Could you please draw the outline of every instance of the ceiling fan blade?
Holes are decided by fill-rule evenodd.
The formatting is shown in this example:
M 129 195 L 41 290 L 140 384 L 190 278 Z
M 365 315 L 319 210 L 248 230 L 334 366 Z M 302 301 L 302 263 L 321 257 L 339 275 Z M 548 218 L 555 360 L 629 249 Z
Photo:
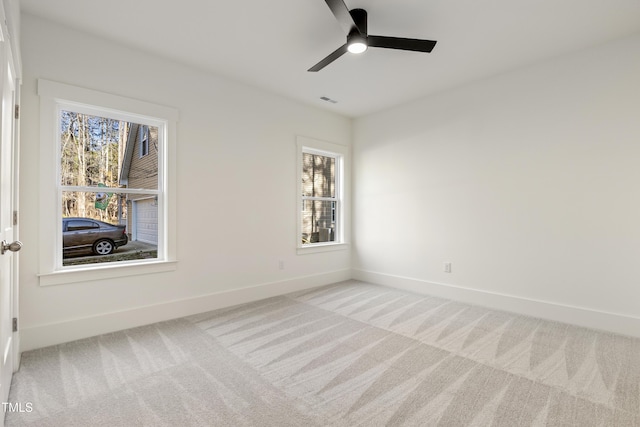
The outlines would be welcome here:
M 347 52 L 347 43 L 337 49 L 318 63 L 312 67 L 307 71 L 311 72 L 315 72 L 319 71 L 334 61 Z
M 325 0 L 330 9 L 340 25 L 344 29 L 345 34 L 349 34 L 354 28 L 358 29 L 356 24 L 346 5 L 343 0 Z
M 435 46 L 437 42 L 430 40 L 413 39 L 381 36 L 368 35 L 368 46 L 373 47 L 397 49 L 403 50 L 425 52 L 431 52 Z

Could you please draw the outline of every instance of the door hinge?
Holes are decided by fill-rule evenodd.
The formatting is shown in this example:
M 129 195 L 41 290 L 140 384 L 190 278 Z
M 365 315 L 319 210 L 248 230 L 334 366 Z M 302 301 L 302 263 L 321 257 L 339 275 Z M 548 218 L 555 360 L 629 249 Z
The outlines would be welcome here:
M 18 330 L 18 319 L 14 317 L 13 320 L 12 324 L 12 328 L 13 332 L 17 332 Z
M 18 225 L 18 211 L 14 211 L 13 214 L 13 224 L 14 226 Z
M 15 105 L 15 118 L 16 120 L 20 118 L 20 107 L 19 105 Z

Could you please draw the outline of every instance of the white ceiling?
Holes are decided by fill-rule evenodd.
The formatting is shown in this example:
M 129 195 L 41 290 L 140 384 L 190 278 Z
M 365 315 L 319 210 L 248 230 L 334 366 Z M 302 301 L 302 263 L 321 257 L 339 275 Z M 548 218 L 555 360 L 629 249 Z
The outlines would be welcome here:
M 370 34 L 401 37 L 432 39 L 439 42 L 431 54 L 371 48 L 362 55 L 347 54 L 316 74 L 305 71 L 345 42 L 345 36 L 324 0 L 111 0 L 101 2 L 82 0 L 21 0 L 22 11 L 48 19 L 147 51 L 294 99 L 352 117 L 364 115 L 442 90 L 614 39 L 640 32 L 640 0 L 345 0 L 349 9 L 362 8 L 368 11 Z M 335 104 L 320 100 L 321 95 L 337 100 Z

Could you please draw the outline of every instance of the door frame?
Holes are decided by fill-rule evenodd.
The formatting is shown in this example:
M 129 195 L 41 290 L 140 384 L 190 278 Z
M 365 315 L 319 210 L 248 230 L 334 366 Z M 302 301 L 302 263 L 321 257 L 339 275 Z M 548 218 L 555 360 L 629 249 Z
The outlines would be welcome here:
M 13 87 L 12 104 L 4 111 L 10 116 L 7 121 L 10 125 L 9 145 L 11 145 L 10 158 L 11 179 L 10 216 L 12 240 L 19 240 L 20 235 L 18 222 L 19 202 L 20 129 L 19 120 L 20 91 L 22 76 L 22 67 L 17 33 L 20 11 L 18 2 L 14 0 L 0 0 L 0 41 L 2 52 L 0 64 L 2 68 L 0 88 L 0 96 L 4 96 L 4 89 L 5 74 L 9 71 Z M 9 318 L 10 323 L 14 323 L 11 319 L 18 319 L 19 315 L 19 256 L 17 252 L 11 254 L 10 267 L 12 271 L 10 287 Z M 7 356 L 12 359 L 13 372 L 9 372 L 9 377 L 18 370 L 20 363 L 20 333 L 13 327 L 11 335 L 11 354 Z M 4 411 L 0 419 L 0 424 L 4 419 Z M 0 119 L 4 121 L 4 117 Z

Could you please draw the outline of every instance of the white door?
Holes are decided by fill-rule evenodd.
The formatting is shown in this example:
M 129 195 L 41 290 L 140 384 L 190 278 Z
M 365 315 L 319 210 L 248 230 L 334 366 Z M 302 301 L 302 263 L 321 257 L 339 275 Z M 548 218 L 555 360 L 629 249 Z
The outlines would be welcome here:
M 17 203 L 17 156 L 15 106 L 15 73 L 9 45 L 6 35 L 6 27 L 2 25 L 0 33 L 0 74 L 1 90 L 0 127 L 0 262 L 0 401 L 7 402 L 17 349 L 16 335 L 13 330 L 13 321 L 17 290 L 18 258 L 16 252 L 21 246 L 17 240 L 17 228 L 14 215 Z M 5 411 L 3 410 L 0 417 L 4 417 Z

